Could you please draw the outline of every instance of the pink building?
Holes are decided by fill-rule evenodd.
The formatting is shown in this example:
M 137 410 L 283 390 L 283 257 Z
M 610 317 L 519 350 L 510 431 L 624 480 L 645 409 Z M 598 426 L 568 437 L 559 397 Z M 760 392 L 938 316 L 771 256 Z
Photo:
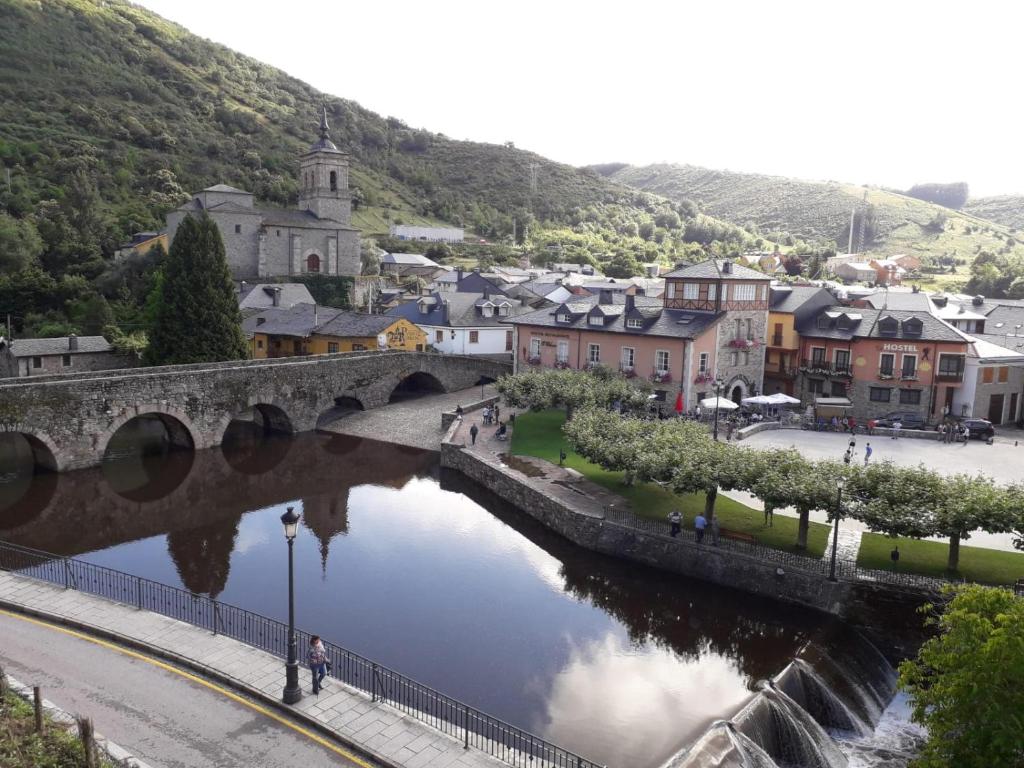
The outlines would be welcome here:
M 763 385 L 765 334 L 767 325 L 769 277 L 729 261 L 713 260 L 681 268 L 666 275 L 666 289 L 660 299 L 601 291 L 597 296 L 575 297 L 557 306 L 529 313 L 508 321 L 515 327 L 515 370 L 528 366 L 582 369 L 602 364 L 630 376 L 651 379 L 661 401 L 671 408 L 681 390 L 686 410 L 694 408 L 699 400 L 713 395 L 716 375 L 722 380 L 722 395 L 736 401 L 761 391 Z

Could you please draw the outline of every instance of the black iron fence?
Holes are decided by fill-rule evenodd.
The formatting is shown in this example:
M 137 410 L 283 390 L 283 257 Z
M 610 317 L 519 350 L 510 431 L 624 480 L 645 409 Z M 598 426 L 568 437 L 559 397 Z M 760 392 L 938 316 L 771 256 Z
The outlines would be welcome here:
M 287 625 L 273 619 L 178 588 L 72 558 L 66 558 L 0 541 L 0 570 L 9 571 L 116 601 L 186 622 L 216 634 L 223 635 L 286 659 L 288 643 Z M 332 643 L 325 642 L 333 677 L 463 742 L 465 748 L 473 747 L 517 768 L 603 768 L 596 763 L 476 709 L 384 666 Z M 308 645 L 309 633 L 297 629 L 296 636 L 300 650 Z

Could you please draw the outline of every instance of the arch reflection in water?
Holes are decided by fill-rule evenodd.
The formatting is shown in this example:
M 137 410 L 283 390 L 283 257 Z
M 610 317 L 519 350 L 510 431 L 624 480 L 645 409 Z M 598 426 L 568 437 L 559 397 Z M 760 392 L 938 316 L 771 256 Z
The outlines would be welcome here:
M 39 465 L 34 446 L 21 433 L 0 433 L 0 531 L 6 531 L 27 524 L 51 504 L 61 477 L 58 473 L 46 471 Z

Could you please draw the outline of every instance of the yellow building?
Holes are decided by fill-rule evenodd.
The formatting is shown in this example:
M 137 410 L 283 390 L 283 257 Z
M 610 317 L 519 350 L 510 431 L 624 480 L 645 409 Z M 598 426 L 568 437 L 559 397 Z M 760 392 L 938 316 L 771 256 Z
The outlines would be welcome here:
M 259 359 L 384 349 L 411 351 L 423 351 L 426 347 L 426 333 L 414 324 L 402 318 L 351 312 L 309 304 L 298 304 L 290 308 L 269 308 L 244 320 L 243 327 L 250 339 L 252 358 Z
M 799 358 L 800 338 L 796 326 L 805 319 L 811 317 L 820 309 L 835 303 L 835 297 L 826 289 L 813 286 L 798 286 L 776 285 L 771 287 L 769 312 L 765 343 L 765 361 L 763 393 L 770 395 L 779 392 L 794 396 L 796 378 L 801 362 Z

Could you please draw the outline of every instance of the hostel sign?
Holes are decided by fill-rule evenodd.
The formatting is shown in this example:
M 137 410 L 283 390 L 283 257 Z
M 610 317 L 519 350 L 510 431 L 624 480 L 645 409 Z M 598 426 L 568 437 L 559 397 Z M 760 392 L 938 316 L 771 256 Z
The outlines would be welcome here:
M 883 345 L 882 350 L 886 352 L 918 352 L 916 344 L 895 344 L 889 343 Z

